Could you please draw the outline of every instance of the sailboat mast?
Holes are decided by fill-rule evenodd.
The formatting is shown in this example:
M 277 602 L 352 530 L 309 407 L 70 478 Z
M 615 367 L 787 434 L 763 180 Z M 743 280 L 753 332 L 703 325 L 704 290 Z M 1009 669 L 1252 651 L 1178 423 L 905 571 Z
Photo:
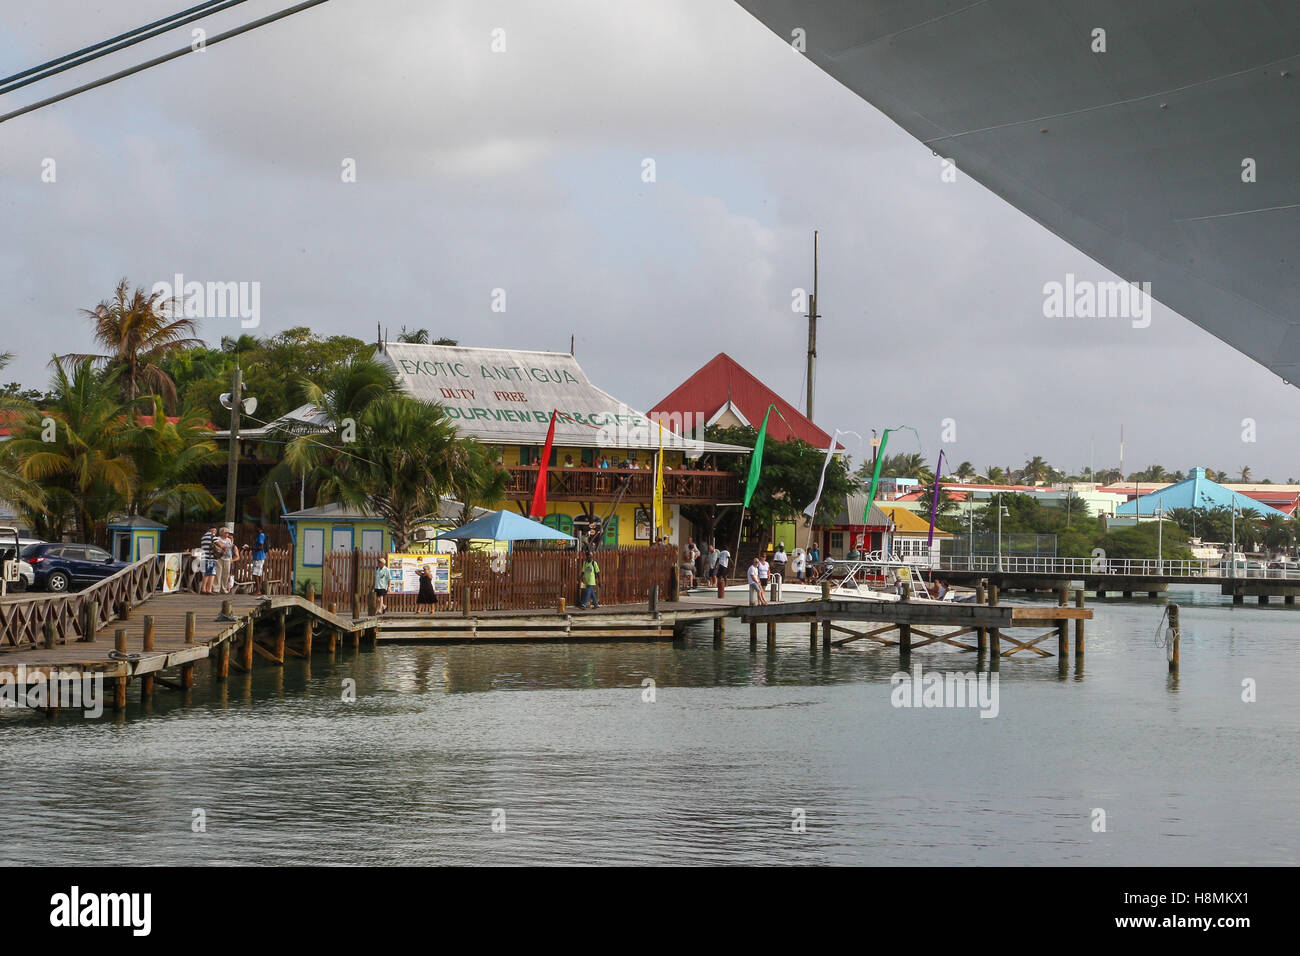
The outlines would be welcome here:
M 809 300 L 808 318 L 807 386 L 806 409 L 806 416 L 812 421 L 814 406 L 815 364 L 816 354 L 816 324 L 818 316 L 817 308 L 818 300 L 818 232 L 814 230 L 814 278 L 812 295 Z

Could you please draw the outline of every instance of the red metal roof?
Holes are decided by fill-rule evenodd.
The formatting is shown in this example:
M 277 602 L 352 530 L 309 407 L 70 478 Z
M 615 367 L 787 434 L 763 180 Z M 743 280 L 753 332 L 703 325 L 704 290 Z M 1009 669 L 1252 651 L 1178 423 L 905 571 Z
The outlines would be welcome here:
M 651 416 L 657 413 L 702 414 L 707 422 L 729 402 L 757 430 L 769 406 L 774 404 L 781 415 L 772 415 L 768 421 L 768 433 L 774 440 L 786 440 L 797 437 L 818 448 L 827 448 L 832 440 L 829 435 L 733 359 L 725 353 L 719 353 L 647 412 Z

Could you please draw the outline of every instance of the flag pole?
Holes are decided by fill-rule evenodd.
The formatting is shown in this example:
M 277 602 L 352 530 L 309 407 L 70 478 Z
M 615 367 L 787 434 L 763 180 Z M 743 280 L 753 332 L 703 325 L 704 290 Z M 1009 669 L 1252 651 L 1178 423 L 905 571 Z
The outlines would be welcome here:
M 739 551 L 743 529 L 743 524 L 745 516 L 746 507 L 742 504 L 742 510 L 738 527 L 736 549 L 729 572 L 734 572 L 739 562 Z

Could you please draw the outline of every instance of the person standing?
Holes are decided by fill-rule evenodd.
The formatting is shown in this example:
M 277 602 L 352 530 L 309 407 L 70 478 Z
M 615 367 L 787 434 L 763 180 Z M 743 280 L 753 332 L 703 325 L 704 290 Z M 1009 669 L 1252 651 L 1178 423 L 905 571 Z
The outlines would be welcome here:
M 760 574 L 760 560 L 756 556 L 752 561 L 747 571 L 747 579 L 749 586 L 749 602 L 751 606 L 767 604 L 764 591 L 764 587 Z
M 769 586 L 770 568 L 766 555 L 762 555 L 757 559 L 760 583 L 763 595 L 766 595 Z M 766 604 L 766 600 L 760 602 Z
M 580 581 L 583 587 L 578 608 L 587 609 L 589 604 L 592 609 L 598 608 L 597 587 L 599 583 L 600 570 L 599 566 L 591 552 L 587 552 L 580 567 Z
M 254 583 L 254 592 L 260 594 L 264 593 L 264 572 L 267 555 L 266 549 L 267 537 L 264 530 L 259 529 L 251 549 L 252 558 L 251 573 Z
M 416 613 L 434 613 L 436 601 L 431 570 L 428 563 L 420 566 L 417 573 L 418 583 L 417 606 Z
M 390 577 L 384 556 L 380 554 L 374 580 L 374 593 L 376 597 L 376 613 L 382 616 L 386 608 L 386 599 L 390 583 Z
M 216 556 L 216 541 L 218 537 L 216 527 L 211 527 L 203 535 L 200 542 L 200 547 L 202 554 L 202 580 L 200 593 L 207 594 L 213 594 L 217 571 Z
M 716 578 L 719 598 L 725 598 L 726 581 L 729 571 L 729 566 L 731 558 L 730 552 L 724 547 L 718 551 L 718 558 L 716 572 Z
M 810 549 L 808 558 L 810 565 L 814 566 L 820 562 L 820 552 L 818 546 L 814 543 Z
M 788 558 L 783 542 L 779 542 L 776 550 L 772 558 L 772 570 L 776 573 L 780 574 L 784 580 Z
M 802 582 L 804 578 L 806 564 L 806 560 L 804 552 L 802 548 L 796 548 L 792 557 L 792 569 L 798 581 Z
M 708 546 L 707 558 L 706 556 L 708 580 L 711 587 L 716 585 L 717 569 L 719 552 L 711 542 Z
M 221 593 L 226 594 L 232 592 L 233 574 L 232 569 L 235 545 L 231 528 L 226 525 L 214 542 L 214 550 L 216 558 L 216 584 Z

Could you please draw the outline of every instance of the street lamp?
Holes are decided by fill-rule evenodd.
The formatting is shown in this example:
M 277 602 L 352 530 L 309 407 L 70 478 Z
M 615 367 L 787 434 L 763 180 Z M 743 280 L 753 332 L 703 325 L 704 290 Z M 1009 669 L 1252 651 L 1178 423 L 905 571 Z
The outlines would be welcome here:
M 1235 503 L 1232 507 L 1232 539 L 1230 557 L 1230 565 L 1232 578 L 1236 578 L 1236 549 L 1235 526 L 1236 518 L 1240 516 L 1241 512 Z
M 1158 522 L 1158 540 L 1157 573 L 1158 575 L 1162 573 L 1162 539 L 1163 523 L 1165 512 L 1163 508 L 1163 500 L 1161 497 L 1154 512 Z

